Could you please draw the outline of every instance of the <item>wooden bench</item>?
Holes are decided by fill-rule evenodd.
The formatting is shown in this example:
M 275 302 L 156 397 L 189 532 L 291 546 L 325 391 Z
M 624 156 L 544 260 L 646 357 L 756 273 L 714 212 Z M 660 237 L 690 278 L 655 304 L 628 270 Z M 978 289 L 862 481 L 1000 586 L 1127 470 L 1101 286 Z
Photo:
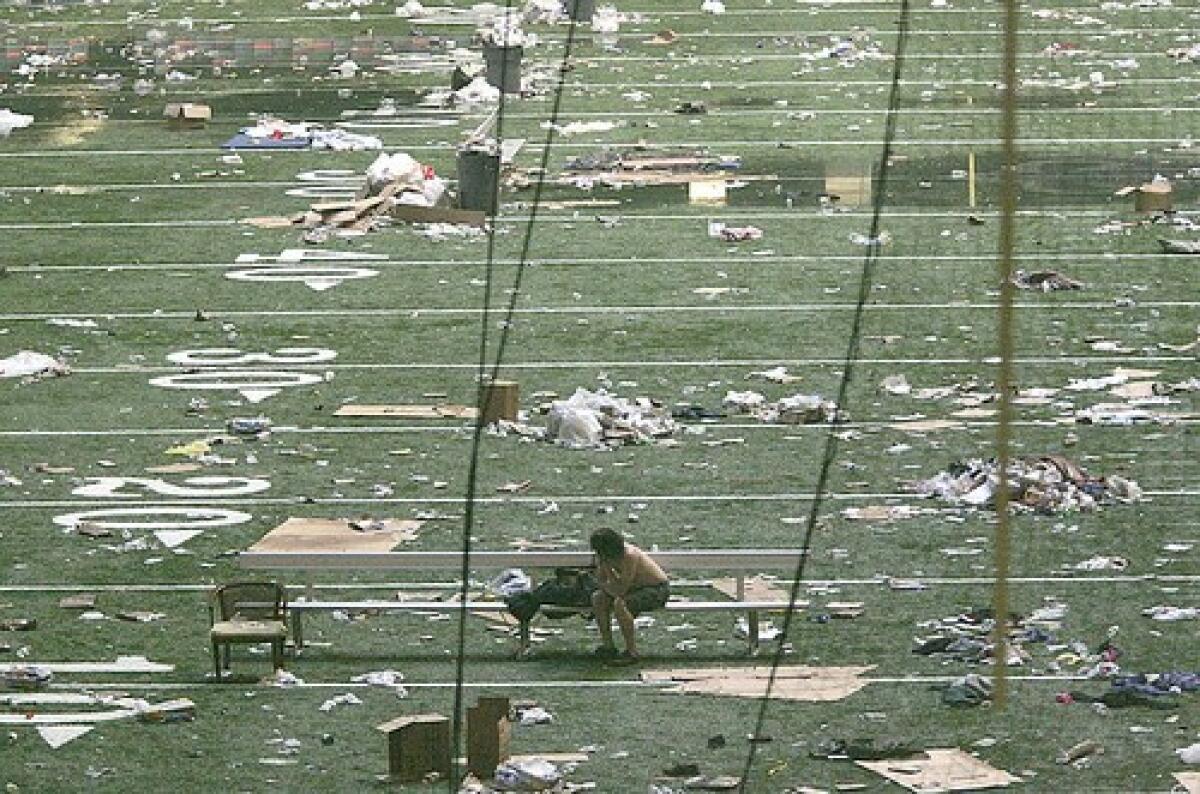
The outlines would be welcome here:
M 790 606 L 787 600 L 746 600 L 745 595 L 745 577 L 747 573 L 768 570 L 794 571 L 803 553 L 798 550 L 705 549 L 701 550 L 654 550 L 647 552 L 668 572 L 687 570 L 718 570 L 734 574 L 736 588 L 734 601 L 669 601 L 664 609 L 671 612 L 741 611 L 746 613 L 748 646 L 751 653 L 757 651 L 759 640 L 759 616 L 761 612 L 787 610 Z M 238 561 L 246 569 L 280 571 L 385 570 L 462 570 L 462 552 L 430 551 L 407 552 L 243 552 Z M 303 613 L 308 611 L 365 610 L 444 613 L 465 610 L 473 612 L 507 612 L 507 607 L 502 600 L 448 601 L 412 600 L 341 600 L 306 598 L 289 603 L 295 644 L 298 651 L 303 647 Z M 471 553 L 469 570 L 519 568 L 589 567 L 595 563 L 591 552 L 567 551 L 480 551 Z M 530 622 L 519 622 L 519 653 L 527 653 L 530 642 Z M 551 607 L 557 611 L 588 612 L 587 608 Z M 808 603 L 797 601 L 794 607 L 805 607 Z

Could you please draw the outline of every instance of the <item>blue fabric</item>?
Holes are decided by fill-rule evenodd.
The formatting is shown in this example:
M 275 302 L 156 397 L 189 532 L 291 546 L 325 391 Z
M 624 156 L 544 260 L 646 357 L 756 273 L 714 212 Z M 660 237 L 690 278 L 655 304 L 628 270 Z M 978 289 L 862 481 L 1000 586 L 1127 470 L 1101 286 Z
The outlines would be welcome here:
M 242 133 L 238 133 L 221 145 L 222 149 L 281 149 L 288 150 L 309 148 L 311 142 L 309 138 L 254 138 Z

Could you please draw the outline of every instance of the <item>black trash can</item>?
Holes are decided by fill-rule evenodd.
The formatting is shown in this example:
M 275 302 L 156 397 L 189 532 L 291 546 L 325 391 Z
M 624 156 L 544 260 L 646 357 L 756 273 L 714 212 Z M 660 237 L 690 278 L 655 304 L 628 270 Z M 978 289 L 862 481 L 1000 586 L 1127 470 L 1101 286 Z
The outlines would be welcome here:
M 564 0 L 566 13 L 571 20 L 578 22 L 585 22 L 590 23 L 595 13 L 595 0 Z
M 485 43 L 484 48 L 484 53 L 486 64 L 486 79 L 488 84 L 498 89 L 504 93 L 520 93 L 521 87 L 521 64 L 523 53 L 523 46 L 501 46 Z
M 482 211 L 490 215 L 495 215 L 497 208 L 497 193 L 500 170 L 500 154 L 491 148 L 465 147 L 458 150 L 457 159 L 458 191 L 458 205 L 460 209 Z

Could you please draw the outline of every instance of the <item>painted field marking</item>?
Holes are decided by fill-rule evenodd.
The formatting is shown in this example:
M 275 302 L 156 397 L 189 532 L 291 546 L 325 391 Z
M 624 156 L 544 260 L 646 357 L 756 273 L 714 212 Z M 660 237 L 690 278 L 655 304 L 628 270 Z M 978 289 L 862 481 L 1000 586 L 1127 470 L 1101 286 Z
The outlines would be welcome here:
M 259 370 L 220 370 L 168 375 L 150 379 L 149 384 L 162 388 L 181 390 L 220 391 L 236 391 L 249 402 L 256 403 L 277 395 L 285 388 L 309 386 L 324 382 L 323 376 L 311 373 L 291 371 Z
M 114 499 L 142 499 L 147 494 L 123 492 L 128 487 L 142 488 L 151 493 L 167 497 L 190 498 L 211 498 L 252 495 L 270 490 L 271 484 L 267 479 L 235 476 L 200 476 L 183 478 L 179 483 L 169 482 L 161 478 L 114 476 L 84 477 L 85 483 L 72 489 L 72 496 Z
M 315 365 L 328 363 L 337 358 L 337 352 L 327 348 L 299 347 L 283 347 L 269 353 L 244 352 L 239 348 L 207 348 L 183 350 L 168 354 L 167 359 L 177 365 L 187 367 L 231 367 L 260 364 L 267 365 Z
M 198 505 L 182 506 L 175 503 L 157 503 L 149 506 L 107 508 L 103 507 L 54 516 L 52 520 L 58 525 L 72 530 L 83 521 L 105 529 L 120 530 L 199 530 L 239 525 L 253 519 L 250 514 L 230 509 Z M 59 507 L 87 506 L 81 503 L 60 502 Z M 88 504 L 107 504 L 92 502 Z

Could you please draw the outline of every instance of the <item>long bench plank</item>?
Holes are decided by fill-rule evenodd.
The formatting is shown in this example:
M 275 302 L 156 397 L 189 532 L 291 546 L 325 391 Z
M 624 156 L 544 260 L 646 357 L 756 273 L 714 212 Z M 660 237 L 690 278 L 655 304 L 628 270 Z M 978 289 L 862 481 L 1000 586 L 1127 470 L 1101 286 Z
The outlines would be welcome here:
M 237 560 L 243 568 L 263 570 L 382 570 L 461 569 L 462 553 L 458 551 L 410 551 L 406 552 L 340 552 L 324 553 L 242 552 Z M 704 569 L 737 570 L 793 569 L 799 564 L 804 551 L 797 549 L 698 549 L 688 550 L 650 551 L 649 555 L 666 570 Z M 535 552 L 479 551 L 471 553 L 470 568 L 551 567 L 584 567 L 594 564 L 593 553 L 582 551 L 539 551 Z

